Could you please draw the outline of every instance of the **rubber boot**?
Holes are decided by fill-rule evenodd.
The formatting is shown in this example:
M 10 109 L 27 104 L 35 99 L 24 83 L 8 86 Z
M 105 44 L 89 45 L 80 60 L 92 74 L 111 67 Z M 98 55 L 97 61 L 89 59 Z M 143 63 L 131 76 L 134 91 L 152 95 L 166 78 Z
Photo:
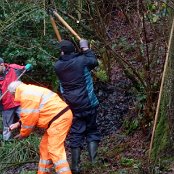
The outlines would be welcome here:
M 97 154 L 98 144 L 99 144 L 98 141 L 94 141 L 89 143 L 88 142 L 87 148 L 88 146 L 88 151 L 91 163 L 95 163 Z
M 80 159 L 81 149 L 79 148 L 72 148 L 71 151 L 71 155 L 72 161 L 71 168 L 72 174 L 80 174 L 80 166 L 79 168 Z

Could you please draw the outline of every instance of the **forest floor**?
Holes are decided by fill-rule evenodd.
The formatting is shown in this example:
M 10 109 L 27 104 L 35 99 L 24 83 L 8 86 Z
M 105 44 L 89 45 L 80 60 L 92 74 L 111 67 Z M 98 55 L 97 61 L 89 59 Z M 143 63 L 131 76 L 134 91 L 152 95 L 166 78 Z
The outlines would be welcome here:
M 103 169 L 102 173 L 116 173 L 120 174 L 125 173 L 135 174 L 148 173 L 147 167 L 148 163 L 147 156 L 148 158 L 149 140 L 148 134 L 143 132 L 138 124 L 134 119 L 136 116 L 134 111 L 135 109 L 135 97 L 131 91 L 131 82 L 125 77 L 123 72 L 119 67 L 115 65 L 113 69 L 112 73 L 114 77 L 112 77 L 113 81 L 112 84 L 108 84 L 103 87 L 100 85 L 102 88 L 102 92 L 98 91 L 100 103 L 98 121 L 99 126 L 100 130 L 103 135 L 103 141 L 101 141 L 100 148 L 99 158 L 101 158 L 104 165 L 108 166 Z M 99 166 L 99 170 L 98 172 L 102 170 Z M 90 173 L 98 173 L 94 171 Z

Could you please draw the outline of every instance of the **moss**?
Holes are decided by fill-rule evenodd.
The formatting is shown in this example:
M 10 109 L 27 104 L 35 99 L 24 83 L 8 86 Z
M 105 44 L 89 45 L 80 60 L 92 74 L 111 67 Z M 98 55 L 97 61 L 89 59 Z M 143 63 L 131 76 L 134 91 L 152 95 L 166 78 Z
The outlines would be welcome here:
M 162 157 L 166 156 L 164 157 L 170 158 L 172 152 L 174 148 L 172 140 L 171 134 L 173 134 L 171 128 L 171 122 L 173 122 L 171 117 L 171 113 L 169 113 L 173 110 L 172 108 L 174 107 L 173 104 L 173 89 L 174 81 L 172 76 L 173 72 L 173 71 L 169 66 L 167 72 L 164 86 L 161 101 L 157 126 L 156 128 L 153 146 L 152 152 L 151 154 L 152 160 L 154 160 L 156 164 L 159 160 L 166 160 Z
M 128 158 L 122 157 L 120 160 L 120 164 L 124 167 L 129 167 L 133 166 L 134 162 L 134 160 L 130 158 Z
M 169 143 L 168 141 L 169 139 L 169 132 L 168 125 L 166 119 L 164 115 L 163 114 L 160 118 L 159 122 L 157 126 L 155 136 L 154 143 L 152 151 L 152 159 L 155 160 L 160 153 L 162 151 L 166 148 Z
M 167 109 L 166 108 L 168 101 L 167 97 L 168 99 L 167 91 L 164 91 L 162 98 L 161 104 L 160 107 L 159 118 L 159 122 L 158 122 L 155 134 L 154 142 L 152 152 L 152 159 L 155 160 L 161 151 L 163 151 L 166 147 L 168 143 L 169 137 L 169 131 L 167 117 Z

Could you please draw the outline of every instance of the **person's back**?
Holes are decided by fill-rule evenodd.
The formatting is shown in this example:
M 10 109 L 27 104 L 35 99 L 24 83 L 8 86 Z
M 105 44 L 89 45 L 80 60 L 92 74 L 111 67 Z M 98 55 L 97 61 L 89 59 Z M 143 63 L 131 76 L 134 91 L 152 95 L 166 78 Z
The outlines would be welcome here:
M 60 60 L 55 64 L 55 71 L 58 77 L 59 77 L 59 81 L 61 86 L 61 92 L 66 100 L 66 101 L 70 106 L 73 110 L 75 112 L 83 111 L 97 106 L 98 105 L 98 101 L 94 92 L 93 82 L 92 79 L 90 70 L 97 65 L 97 61 L 95 57 L 93 52 L 91 50 L 87 50 L 84 54 L 76 54 L 74 53 L 69 55 L 65 55 L 61 56 Z
M 88 48 L 87 40 L 80 40 L 80 46 L 84 52 L 80 53 L 75 53 L 75 49 L 72 43 L 68 41 L 62 41 L 60 44 L 62 55 L 55 65 L 55 71 L 57 76 L 58 76 L 60 87 L 61 92 L 66 101 L 69 105 L 73 113 L 73 117 L 74 117 L 72 126 L 70 132 L 70 144 L 72 155 L 72 171 L 75 173 L 79 173 L 80 152 L 83 147 L 84 140 L 86 139 L 88 146 L 89 155 L 92 162 L 94 162 L 96 156 L 99 140 L 100 142 L 100 135 L 97 129 L 96 116 L 97 118 L 97 107 L 99 103 L 94 91 L 92 76 L 90 71 L 95 68 L 98 64 L 96 57 L 92 50 Z
M 46 88 L 34 85 L 28 84 L 28 85 L 23 83 L 19 86 L 21 87 L 16 91 L 15 97 L 15 101 L 20 101 L 21 107 L 21 114 L 20 114 L 22 118 L 21 119 L 24 117 L 24 121 L 28 119 L 26 118 L 28 117 L 31 122 L 35 122 L 37 127 L 44 128 L 46 129 L 48 125 L 49 121 L 65 108 L 67 107 L 67 105 L 57 94 Z M 26 124 L 29 124 L 29 121 L 27 121 Z

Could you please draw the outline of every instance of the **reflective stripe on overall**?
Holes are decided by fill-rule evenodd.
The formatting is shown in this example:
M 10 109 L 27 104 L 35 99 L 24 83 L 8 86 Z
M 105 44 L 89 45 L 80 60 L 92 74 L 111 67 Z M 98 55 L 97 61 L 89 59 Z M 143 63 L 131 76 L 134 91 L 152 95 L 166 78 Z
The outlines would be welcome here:
M 38 170 L 38 174 L 52 174 L 51 169 L 54 163 L 55 173 L 67 174 L 71 174 L 68 163 L 66 160 L 66 154 L 64 144 L 65 139 L 70 128 L 72 123 L 72 114 L 71 110 L 69 110 L 63 114 L 51 124 L 47 130 L 48 125 L 51 120 L 60 112 L 67 107 L 67 104 L 61 100 L 59 96 L 55 93 L 45 88 L 39 87 L 38 86 L 21 84 L 17 89 L 17 91 L 15 94 L 15 99 L 21 102 L 21 118 L 22 126 L 20 132 L 21 136 L 27 136 L 31 133 L 32 129 L 36 126 L 47 129 L 41 140 L 40 147 L 40 160 Z
M 38 174 L 52 174 L 51 169 L 53 164 L 57 174 L 71 174 L 71 169 L 70 171 L 69 165 L 66 158 L 66 154 L 64 144 L 65 139 L 70 128 L 72 121 L 72 119 L 69 119 L 69 116 L 73 113 L 69 110 L 61 116 L 51 124 L 49 128 L 45 133 L 42 138 L 40 145 L 40 158 L 38 170 Z

